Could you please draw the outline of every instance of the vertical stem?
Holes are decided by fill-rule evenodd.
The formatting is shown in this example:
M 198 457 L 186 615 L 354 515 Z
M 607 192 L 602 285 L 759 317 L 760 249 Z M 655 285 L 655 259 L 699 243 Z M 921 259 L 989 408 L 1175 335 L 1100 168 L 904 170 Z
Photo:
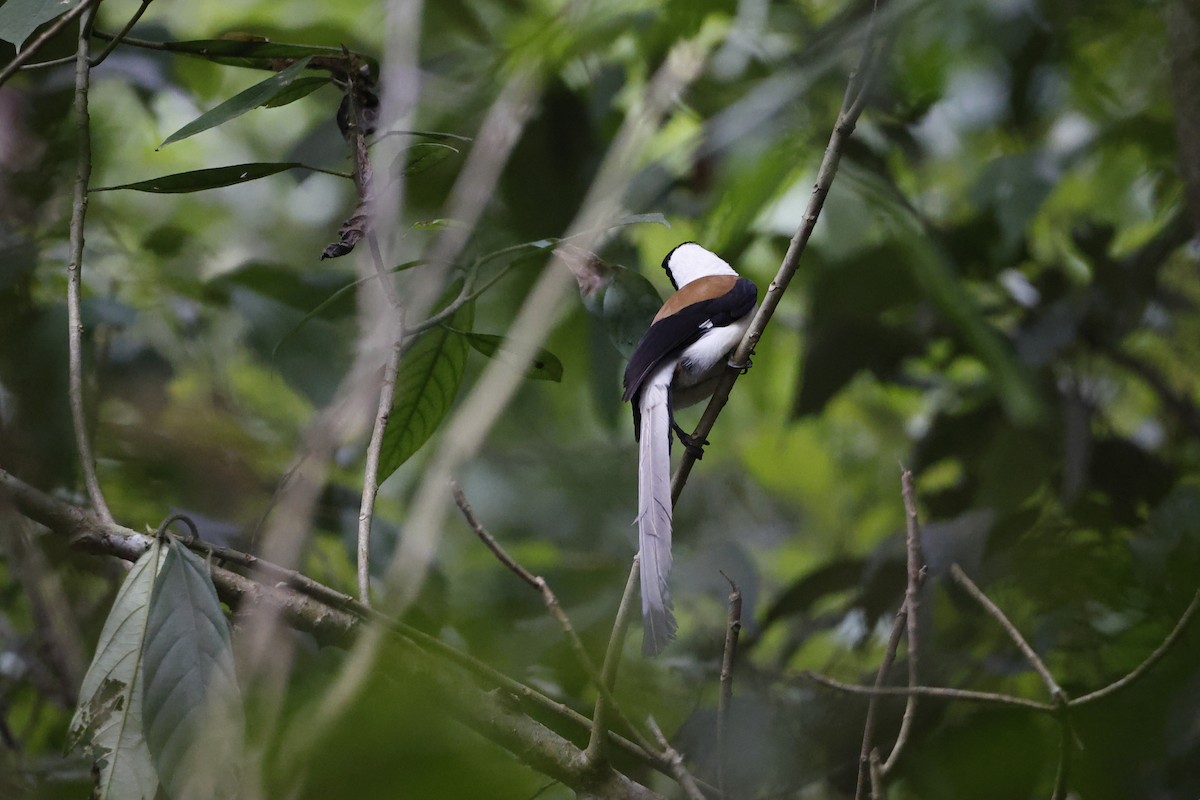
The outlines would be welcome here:
M 906 514 L 906 533 L 907 577 L 905 603 L 907 623 L 908 686 L 913 687 L 919 685 L 919 638 L 918 624 L 919 592 L 924 580 L 925 568 L 920 538 L 920 529 L 916 507 L 915 492 L 912 472 L 905 468 L 901 476 L 903 500 Z M 911 693 L 907 699 L 899 732 L 890 754 L 880 768 L 881 776 L 887 776 L 895 766 L 907 742 L 915 716 L 917 695 Z
M 639 557 L 635 555 L 610 636 L 601 672 L 601 682 L 610 693 L 614 688 L 627 630 L 631 620 L 640 572 L 639 565 Z M 594 766 L 603 763 L 608 725 L 608 707 L 602 691 L 597 697 L 589 742 L 584 755 Z
M 725 800 L 729 798 L 725 769 L 727 754 L 726 744 L 728 716 L 732 701 L 733 671 L 741 625 L 742 603 L 742 595 L 737 584 L 726 576 L 731 588 L 726 636 L 720 675 L 720 691 L 717 710 L 718 784 L 721 796 Z
M 87 427 L 84 396 L 82 354 L 83 323 L 81 317 L 81 275 L 84 245 L 84 230 L 91 166 L 90 122 L 88 106 L 88 94 L 90 79 L 90 32 L 95 10 L 94 5 L 82 13 L 76 55 L 75 90 L 73 110 L 77 136 L 77 166 L 74 184 L 70 230 L 67 297 L 69 368 L 68 392 L 74 432 L 86 489 L 95 511 L 105 523 L 112 523 L 113 519 L 102 493 L 95 467 L 95 459 Z

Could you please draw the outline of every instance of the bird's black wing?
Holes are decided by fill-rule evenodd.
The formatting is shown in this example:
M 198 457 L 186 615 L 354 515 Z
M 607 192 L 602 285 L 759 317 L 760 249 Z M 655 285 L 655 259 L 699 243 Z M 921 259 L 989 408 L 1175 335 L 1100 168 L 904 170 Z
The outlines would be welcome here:
M 692 304 L 654 323 L 641 338 L 630 359 L 624 375 L 624 402 L 633 399 L 644 382 L 663 360 L 670 358 L 694 342 L 707 330 L 728 325 L 745 316 L 753 308 L 757 298 L 757 290 L 753 282 L 745 278 L 739 278 L 728 292 L 719 297 Z

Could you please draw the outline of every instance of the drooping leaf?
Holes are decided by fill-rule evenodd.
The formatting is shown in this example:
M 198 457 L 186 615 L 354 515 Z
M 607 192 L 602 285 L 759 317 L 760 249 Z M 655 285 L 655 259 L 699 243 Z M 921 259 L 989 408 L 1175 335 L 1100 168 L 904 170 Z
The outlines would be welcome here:
M 153 800 L 158 786 L 158 780 L 143 731 L 143 646 L 146 635 L 151 595 L 162 558 L 162 547 L 156 540 L 126 575 L 103 627 L 94 657 L 81 685 L 79 705 L 69 728 L 70 749 L 81 751 L 99 765 L 98 798 Z
M 225 123 L 271 101 L 280 95 L 291 90 L 291 85 L 308 65 L 312 58 L 304 57 L 278 73 L 241 92 L 201 115 L 166 138 L 159 147 L 163 147 Z
M 60 16 L 75 7 L 80 0 L 9 0 L 0 6 L 0 40 L 11 42 L 19 50 L 31 34 L 41 25 Z
M 473 323 L 474 308 L 472 303 L 466 303 L 447 322 L 451 329 L 439 326 L 425 332 L 401 360 L 397 377 L 395 399 L 383 438 L 378 479 L 381 483 L 418 450 L 436 429 L 450 408 L 462 379 L 468 348 L 466 337 L 454 331 L 469 331 Z M 457 295 L 457 286 L 452 286 L 441 306 Z
M 172 540 L 167 548 L 151 600 L 144 651 L 145 682 L 143 712 L 146 738 L 160 779 L 169 797 L 202 800 L 237 797 L 237 766 L 244 736 L 243 712 L 235 674 L 229 627 L 204 560 Z
M 188 193 L 218 188 L 255 180 L 292 169 L 308 169 L 307 165 L 297 162 L 258 162 L 197 170 L 177 173 L 137 182 L 112 186 L 91 188 L 91 192 L 130 190 L 153 193 Z
M 524 373 L 527 378 L 538 380 L 561 381 L 563 370 L 562 360 L 544 348 L 538 348 L 532 360 Z M 465 333 L 466 341 L 471 347 L 489 358 L 496 358 L 503 361 L 513 361 L 511 348 L 506 345 L 505 336 L 477 333 Z

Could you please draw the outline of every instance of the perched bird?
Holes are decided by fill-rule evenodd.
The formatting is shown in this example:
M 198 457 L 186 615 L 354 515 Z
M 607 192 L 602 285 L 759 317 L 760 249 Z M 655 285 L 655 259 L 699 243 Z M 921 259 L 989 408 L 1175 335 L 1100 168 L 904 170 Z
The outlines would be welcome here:
M 750 280 L 738 276 L 726 261 L 692 241 L 671 249 L 661 264 L 677 292 L 667 299 L 634 350 L 624 374 L 624 401 L 632 401 L 635 436 L 639 443 L 639 497 L 638 516 L 642 605 L 644 624 L 642 653 L 656 656 L 674 636 L 676 628 L 667 581 L 671 567 L 672 511 L 670 461 L 672 430 L 686 447 L 698 449 L 707 442 L 695 442 L 674 420 L 674 410 L 702 401 L 712 394 L 729 357 L 745 333 L 758 297 L 756 287 Z

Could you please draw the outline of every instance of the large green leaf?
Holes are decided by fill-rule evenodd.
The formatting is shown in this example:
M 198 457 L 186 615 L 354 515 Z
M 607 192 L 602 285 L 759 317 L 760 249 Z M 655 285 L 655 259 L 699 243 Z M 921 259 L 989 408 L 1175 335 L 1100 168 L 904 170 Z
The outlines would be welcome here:
M 585 300 L 585 307 L 600 319 L 612 343 L 623 356 L 629 356 L 642 336 L 649 327 L 662 302 L 658 292 L 650 281 L 638 272 L 614 264 L 607 284 L 600 290 Z
M 297 162 L 258 162 L 197 170 L 171 174 L 138 182 L 111 186 L 92 188 L 91 192 L 130 190 L 153 193 L 185 193 L 203 191 L 255 180 L 292 169 L 305 169 L 307 165 Z
M 241 92 L 201 115 L 166 138 L 161 144 L 160 148 L 222 124 L 267 103 L 288 92 L 292 91 L 291 86 L 309 64 L 311 57 L 304 57 L 278 73 Z
M 14 0 L 7 0 L 0 8 L 0 40 L 11 42 L 19 49 L 33 32 L 41 25 L 64 14 L 78 4 L 79 0 Z
M 473 323 L 474 307 L 468 302 L 446 321 L 450 328 L 439 326 L 423 333 L 402 359 L 398 371 L 394 403 L 383 437 L 378 477 L 380 484 L 418 450 L 433 433 L 447 413 L 456 395 L 463 376 L 468 348 L 466 338 L 457 331 L 469 331 Z M 456 297 L 457 289 L 452 286 L 448 298 Z
M 172 540 L 166 552 L 151 600 L 143 658 L 145 671 L 143 716 L 146 738 L 161 782 L 172 800 L 204 800 L 237 797 L 237 766 L 244 737 L 243 713 L 235 673 L 229 627 L 204 560 Z
M 94 657 L 81 685 L 79 705 L 70 726 L 70 749 L 81 750 L 99 766 L 98 798 L 153 800 L 159 782 L 143 732 L 143 645 L 147 633 L 150 599 L 162 559 L 162 547 L 157 540 L 126 575 L 103 627 Z
M 526 378 L 559 382 L 563 374 L 563 364 L 559 358 L 545 348 L 538 348 L 532 360 L 525 370 Z M 470 347 L 488 357 L 510 362 L 514 360 L 504 336 L 469 332 L 463 334 Z

